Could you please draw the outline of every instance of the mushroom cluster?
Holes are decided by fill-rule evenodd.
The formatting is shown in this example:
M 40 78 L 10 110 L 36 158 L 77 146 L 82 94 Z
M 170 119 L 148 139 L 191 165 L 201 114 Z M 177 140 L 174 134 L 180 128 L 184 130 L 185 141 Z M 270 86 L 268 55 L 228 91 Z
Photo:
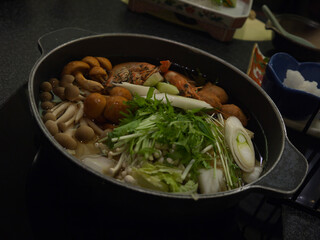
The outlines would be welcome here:
M 41 106 L 43 113 L 42 117 L 46 127 L 52 136 L 65 148 L 71 150 L 77 149 L 79 142 L 83 143 L 87 143 L 94 140 L 105 133 L 103 129 L 112 127 L 112 124 L 117 124 L 122 116 L 119 112 L 125 111 L 126 106 L 123 102 L 130 100 L 132 97 L 131 93 L 125 88 L 119 87 L 112 89 L 108 95 L 103 95 L 108 77 L 108 72 L 112 70 L 112 65 L 108 58 L 87 56 L 80 61 L 72 61 L 65 65 L 62 71 L 60 79 L 56 78 L 51 78 L 47 81 L 43 82 L 40 87 L 40 94 Z
M 90 92 L 100 92 L 104 89 L 104 85 L 105 85 L 108 78 L 108 71 L 112 70 L 112 65 L 110 61 L 106 58 L 102 57 L 98 57 L 86 56 L 80 61 L 71 61 L 64 67 L 62 72 L 62 76 L 67 75 L 73 75 L 78 85 L 82 88 Z

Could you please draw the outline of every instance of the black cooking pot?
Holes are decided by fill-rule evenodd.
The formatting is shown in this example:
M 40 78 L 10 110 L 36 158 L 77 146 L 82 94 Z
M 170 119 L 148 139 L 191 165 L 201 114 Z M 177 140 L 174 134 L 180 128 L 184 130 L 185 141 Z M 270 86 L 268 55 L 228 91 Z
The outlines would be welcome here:
M 43 52 L 41 57 L 34 66 L 30 74 L 28 87 L 31 110 L 44 138 L 48 143 L 52 151 L 59 155 L 56 160 L 61 165 L 61 169 L 73 179 L 78 182 L 90 181 L 89 185 L 94 186 L 95 191 L 104 192 L 103 202 L 109 201 L 112 205 L 121 205 L 125 209 L 135 209 L 146 214 L 161 216 L 182 216 L 191 216 L 208 213 L 227 208 L 234 205 L 245 195 L 252 191 L 263 191 L 274 196 L 287 197 L 294 193 L 305 178 L 308 166 L 306 160 L 287 139 L 285 126 L 281 116 L 275 105 L 266 93 L 252 80 L 245 74 L 233 66 L 221 59 L 196 48 L 187 45 L 157 37 L 135 34 L 94 34 L 78 29 L 63 29 L 43 36 L 38 42 Z M 47 130 L 39 113 L 39 87 L 42 82 L 59 75 L 64 65 L 70 61 L 82 58 L 87 55 L 94 56 L 104 56 L 109 58 L 113 64 L 129 60 L 143 60 L 158 64 L 159 60 L 169 59 L 173 62 L 178 64 L 186 69 L 198 69 L 211 80 L 218 79 L 219 85 L 227 91 L 233 102 L 242 107 L 251 119 L 248 128 L 255 132 L 255 142 L 258 151 L 265 162 L 263 173 L 259 179 L 252 183 L 230 191 L 194 196 L 182 194 L 171 194 L 128 185 L 94 171 L 66 152 L 54 139 Z M 75 40 L 65 42 L 67 38 Z

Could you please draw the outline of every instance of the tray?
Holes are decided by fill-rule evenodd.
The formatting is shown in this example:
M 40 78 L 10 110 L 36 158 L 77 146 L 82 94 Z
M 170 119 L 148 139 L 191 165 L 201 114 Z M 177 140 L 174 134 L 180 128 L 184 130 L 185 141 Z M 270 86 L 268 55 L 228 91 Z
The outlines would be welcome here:
M 242 27 L 249 15 L 252 5 L 253 0 L 238 0 L 235 8 L 231 8 L 220 6 L 216 6 L 209 0 L 199 0 L 195 1 L 185 0 L 129 0 L 128 5 L 130 10 L 141 13 L 148 13 L 166 20 L 180 24 L 203 30 L 209 33 L 212 37 L 221 41 L 232 41 L 236 29 Z

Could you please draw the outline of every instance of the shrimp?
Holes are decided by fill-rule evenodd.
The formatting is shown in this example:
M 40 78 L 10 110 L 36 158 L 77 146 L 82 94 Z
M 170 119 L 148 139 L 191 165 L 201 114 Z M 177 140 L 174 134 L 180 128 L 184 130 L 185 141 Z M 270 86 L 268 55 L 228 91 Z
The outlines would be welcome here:
M 180 93 L 180 95 L 187 97 L 195 98 L 196 99 L 200 99 L 199 95 L 197 93 L 197 88 L 193 86 L 189 83 L 190 80 L 185 76 L 177 72 L 173 71 L 170 70 L 169 72 L 168 70 L 164 76 L 167 81 L 171 84 L 176 86 L 178 89 Z
M 127 63 L 122 63 L 115 66 L 113 68 L 110 72 L 110 75 L 107 81 L 107 86 L 111 86 L 111 85 L 114 81 L 115 83 L 126 82 L 139 85 L 142 85 L 149 76 L 156 72 L 159 72 L 159 68 L 154 65 L 151 64 L 146 62 L 125 62 Z

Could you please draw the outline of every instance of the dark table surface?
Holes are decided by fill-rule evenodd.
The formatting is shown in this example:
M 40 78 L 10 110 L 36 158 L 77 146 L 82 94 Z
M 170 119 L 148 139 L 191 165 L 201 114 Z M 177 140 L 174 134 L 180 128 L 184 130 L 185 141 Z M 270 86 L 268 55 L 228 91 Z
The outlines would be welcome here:
M 0 79 L 1 133 L 1 151 L 5 152 L 4 157 L 0 157 L 0 183 L 1 197 L 6 204 L 2 204 L 0 212 L 1 222 L 0 239 L 32 239 L 33 235 L 29 225 L 29 220 L 25 204 L 25 183 L 36 149 L 32 147 L 26 152 L 21 152 L 18 146 L 28 140 L 27 134 L 31 134 L 32 128 L 15 128 L 12 122 L 16 121 L 15 116 L 26 116 L 30 118 L 27 104 L 20 95 L 24 93 L 25 86 L 28 80 L 29 73 L 34 64 L 41 55 L 37 43 L 38 39 L 46 33 L 67 27 L 79 28 L 99 33 L 140 33 L 158 36 L 188 44 L 206 51 L 223 59 L 245 72 L 247 68 L 252 48 L 255 42 L 249 41 L 234 40 L 228 43 L 222 43 L 212 38 L 206 33 L 175 25 L 145 14 L 140 14 L 129 11 L 124 3 L 119 0 L 93 0 L 89 1 L 83 0 L 46 1 L 36 0 L 3 0 L 0 6 Z M 313 226 L 319 220 L 308 214 L 291 208 L 290 211 L 286 211 L 292 224 L 290 228 L 285 229 L 289 234 L 287 239 L 294 239 L 294 236 L 304 236 L 296 232 L 304 232 L 308 239 L 319 238 L 319 230 Z M 259 47 L 265 55 L 270 56 L 274 50 L 271 41 L 259 42 Z M 19 114 L 9 110 L 15 108 L 14 104 L 19 104 Z M 1 238 L 3 233 L 6 238 Z M 15 142 L 13 147 L 10 143 Z M 9 116 L 5 115 L 10 111 Z

